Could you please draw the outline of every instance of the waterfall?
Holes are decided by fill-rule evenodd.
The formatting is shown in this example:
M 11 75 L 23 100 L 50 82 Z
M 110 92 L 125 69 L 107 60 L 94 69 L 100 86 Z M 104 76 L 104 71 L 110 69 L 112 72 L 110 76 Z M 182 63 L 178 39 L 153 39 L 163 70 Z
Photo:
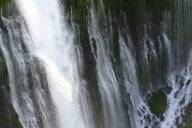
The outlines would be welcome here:
M 9 21 L 5 20 L 8 30 L 4 34 L 1 30 L 1 41 L 0 45 L 6 59 L 9 75 L 9 82 L 10 84 L 12 101 L 16 111 L 19 115 L 20 120 L 24 128 L 25 127 L 29 127 L 34 128 L 45 127 L 49 128 L 58 126 L 54 121 L 55 119 L 53 106 L 47 85 L 46 78 L 44 73 L 44 69 L 41 62 L 39 62 L 36 58 L 29 55 L 28 50 L 25 46 L 23 41 L 23 34 L 21 33 L 21 29 L 17 23 L 17 21 L 11 20 Z M 16 20 L 21 21 L 20 18 Z
M 7 44 L 1 44 L 3 50 L 6 57 L 7 63 L 9 69 L 12 98 L 13 103 L 22 123 L 24 128 L 36 128 L 40 127 L 51 128 L 55 127 L 66 128 L 77 128 L 75 127 L 83 128 L 85 127 L 81 113 L 81 107 L 79 101 L 80 94 L 79 89 L 80 82 L 78 72 L 77 56 L 77 49 L 73 40 L 74 36 L 71 30 L 65 24 L 59 1 L 55 0 L 40 0 L 42 1 L 34 0 L 25 1 L 21 0 L 15 0 L 16 4 L 23 18 L 18 18 L 18 24 L 21 23 L 21 27 L 19 29 L 15 24 L 17 23 L 9 23 L 10 25 L 8 32 L 10 40 L 10 46 L 3 46 Z M 47 86 L 43 87 L 43 82 L 46 83 L 47 78 Z M 42 72 L 42 77 L 38 75 Z M 49 101 L 53 101 L 53 103 L 49 103 Z M 33 103 L 37 101 L 37 105 Z
M 130 118 L 131 128 L 146 128 L 144 127 L 152 128 L 166 128 L 177 127 L 178 124 L 182 122 L 181 116 L 184 112 L 186 107 L 191 101 L 191 88 L 190 83 L 191 83 L 190 66 L 189 62 L 187 66 L 188 68 L 176 72 L 172 72 L 173 64 L 173 59 L 172 43 L 168 37 L 166 33 L 162 33 L 162 38 L 159 45 L 161 49 L 165 49 L 167 58 L 168 76 L 167 77 L 168 86 L 172 88 L 172 91 L 167 95 L 167 99 L 168 107 L 166 111 L 163 115 L 163 117 L 158 117 L 151 112 L 149 105 L 148 105 L 140 92 L 137 71 L 137 65 L 133 55 L 130 49 L 126 44 L 122 36 L 120 34 L 118 42 L 119 44 L 120 60 L 124 84 L 122 85 L 125 87 L 126 91 L 129 98 L 126 99 L 129 104 L 127 112 Z M 91 48 L 96 60 L 97 64 L 97 69 L 100 92 L 103 101 L 104 119 L 107 124 L 109 118 L 113 121 L 109 123 L 112 125 L 105 124 L 105 127 L 115 127 L 113 128 L 122 127 L 130 127 L 125 123 L 123 125 L 124 118 L 126 118 L 126 115 L 120 115 L 117 113 L 125 112 L 125 108 L 122 107 L 121 95 L 120 86 L 117 76 L 118 76 L 114 70 L 111 58 L 110 53 L 113 49 L 110 49 L 112 44 L 106 35 L 101 32 L 99 24 L 97 14 L 93 7 L 90 11 L 91 19 L 89 29 L 90 42 Z M 148 61 L 152 55 L 158 61 L 158 54 L 155 48 L 155 43 L 146 32 L 144 39 L 144 55 L 148 67 L 149 65 Z M 117 124 L 122 124 L 117 126 L 115 121 L 122 122 Z M 132 41 L 129 38 L 128 41 Z M 178 80 L 178 79 L 182 80 L 182 82 Z M 132 44 L 128 46 L 133 46 Z M 181 76 L 178 78 L 175 77 Z M 179 119 L 179 122 L 176 121 Z M 102 12 L 103 14 L 106 12 Z M 175 96 L 179 96 L 176 98 Z M 102 38 L 105 37 L 106 39 Z
M 151 115 L 151 114 L 148 107 L 145 104 L 142 99 L 139 91 L 139 87 L 136 72 L 136 67 L 135 61 L 132 56 L 130 49 L 129 50 L 124 42 L 123 38 L 120 36 L 119 42 L 120 44 L 120 53 L 123 73 L 124 79 L 124 85 L 126 89 L 126 92 L 130 94 L 130 100 L 132 106 L 129 113 L 132 119 L 132 127 L 143 127 L 146 125 L 144 119 L 145 121 L 144 117 L 145 116 L 148 114 Z M 138 112 L 138 110 L 140 114 L 143 115 L 143 117 L 139 117 Z M 145 113 L 142 113 L 142 109 L 144 109 Z M 140 121 L 144 120 L 143 125 Z
M 31 41 L 27 44 L 32 55 L 40 59 L 44 64 L 47 76 L 49 87 L 53 101 L 56 107 L 57 114 L 57 118 L 59 122 L 59 127 L 65 128 L 67 127 L 74 128 L 76 127 L 83 128 L 84 124 L 83 120 L 81 116 L 80 107 L 78 100 L 79 96 L 79 84 L 80 86 L 78 75 L 78 66 L 77 68 L 75 45 L 73 39 L 73 34 L 63 21 L 64 21 L 63 14 L 59 5 L 59 1 L 55 0 L 48 0 L 50 1 L 44 0 L 40 1 L 36 0 L 22 1 L 24 0 L 16 0 L 16 3 L 21 13 L 24 18 L 26 23 L 29 30 L 29 33 L 31 37 Z
M 172 76 L 170 76 L 169 83 L 172 88 L 173 88 L 172 92 L 168 95 L 167 101 L 169 105 L 164 115 L 165 116 L 165 120 L 162 122 L 161 123 L 161 128 L 168 127 L 177 127 L 177 123 L 179 123 L 183 122 L 182 121 L 181 115 L 184 113 L 185 109 L 185 107 L 187 107 L 190 103 L 192 99 L 191 94 L 192 96 L 191 78 L 191 51 L 190 54 L 188 65 L 187 64 L 186 69 L 182 70 L 178 77 L 176 74 L 172 74 Z M 178 119 L 178 122 L 177 121 Z
M 9 17 L 0 16 L 0 49 L 3 53 L 7 65 L 12 104 L 18 116 L 20 122 L 24 128 L 181 128 L 187 125 L 186 117 L 191 115 L 187 113 L 191 107 L 192 95 L 192 58 L 190 29 L 191 23 L 191 0 L 175 0 L 173 4 L 174 7 L 169 10 L 163 10 L 164 8 L 155 8 L 150 6 L 157 4 L 150 1 L 143 3 L 126 2 L 120 1 L 117 7 L 113 0 L 109 1 L 101 0 L 96 1 L 92 0 L 83 1 L 57 0 L 13 0 L 13 4 L 18 12 Z M 145 11 L 141 15 L 140 11 Z
M 117 76 L 114 71 L 112 62 L 110 56 L 110 42 L 104 42 L 107 41 L 103 39 L 100 31 L 98 25 L 97 18 L 93 9 L 90 11 L 91 15 L 91 21 L 89 29 L 90 42 L 92 47 L 92 51 L 96 58 L 98 78 L 99 84 L 99 89 L 102 99 L 104 114 L 104 118 L 105 128 L 115 128 L 120 127 L 118 128 L 123 128 L 127 127 L 126 120 L 126 115 L 122 102 L 120 89 Z M 94 47 L 96 44 L 96 51 L 94 51 Z

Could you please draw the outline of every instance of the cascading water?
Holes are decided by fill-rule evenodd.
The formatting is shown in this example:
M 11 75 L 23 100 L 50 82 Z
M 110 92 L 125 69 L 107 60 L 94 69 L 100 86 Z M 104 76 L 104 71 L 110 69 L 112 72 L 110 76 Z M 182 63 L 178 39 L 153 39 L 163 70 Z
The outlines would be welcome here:
M 9 72 L 9 78 L 11 90 L 12 101 L 22 123 L 23 127 L 29 127 L 34 128 L 45 127 L 49 128 L 58 126 L 54 122 L 55 119 L 53 106 L 47 85 L 46 79 L 42 65 L 37 59 L 33 57 L 28 54 L 28 50 L 25 46 L 23 41 L 23 34 L 21 33 L 21 29 L 17 23 L 17 21 L 9 21 L 5 21 L 8 29 L 5 35 L 1 30 L 1 48 L 4 53 L 6 60 Z M 17 20 L 20 21 L 20 19 Z
M 110 56 L 110 51 L 109 46 L 110 48 L 110 42 L 106 41 L 108 42 L 105 43 L 106 40 L 102 39 L 101 33 L 98 27 L 98 24 L 96 15 L 94 15 L 94 10 L 92 9 L 90 13 L 91 13 L 91 24 L 89 30 L 89 36 L 92 48 L 93 55 L 94 54 L 95 54 L 97 65 L 97 69 L 99 85 L 100 94 L 102 98 L 103 107 L 104 115 L 104 120 L 105 128 L 115 128 L 120 127 L 118 128 L 123 128 L 127 127 L 126 120 L 126 115 L 125 111 L 123 107 L 120 90 L 120 87 L 117 85 L 119 84 L 114 70 L 113 67 Z M 95 46 L 96 44 L 96 51 L 94 51 Z
M 184 114 L 185 108 L 191 102 L 192 96 L 191 78 L 191 52 L 190 54 L 189 61 L 187 67 L 186 65 L 186 69 L 182 70 L 179 76 L 175 74 L 172 75 L 169 80 L 169 83 L 173 90 L 172 91 L 168 96 L 167 100 L 168 104 L 168 107 L 164 115 L 165 116 L 165 120 L 162 122 L 161 123 L 161 128 L 168 127 L 177 127 L 178 122 L 179 123 L 182 123 L 182 120 L 181 115 Z
M 73 128 L 77 127 L 82 128 L 84 127 L 84 123 L 82 119 L 80 110 L 80 106 L 78 102 L 79 90 L 78 72 L 77 67 L 75 47 L 73 40 L 73 33 L 68 29 L 63 21 L 64 20 L 62 14 L 59 4 L 59 1 L 55 0 L 49 1 L 45 0 L 39 1 L 33 0 L 27 1 L 19 0 L 15 0 L 18 7 L 26 22 L 32 40 L 27 44 L 32 55 L 38 57 L 44 64 L 48 80 L 50 92 L 54 103 L 56 107 L 57 114 L 57 118 L 59 122 L 59 127 L 65 128 L 68 127 Z
M 141 26 L 135 26 L 136 30 L 131 26 L 138 17 L 132 21 L 128 18 L 134 18 L 130 12 L 119 11 L 120 19 L 115 15 L 118 8 L 112 9 L 105 7 L 107 3 L 113 7 L 111 3 L 101 0 L 96 1 L 88 0 L 86 4 L 86 9 L 81 12 L 86 14 L 86 18 L 79 16 L 81 11 L 75 8 L 71 7 L 73 2 L 66 0 L 64 2 L 57 0 L 15 0 L 14 2 L 19 13 L 9 18 L 0 17 L 0 48 L 3 52 L 6 62 L 9 74 L 9 80 L 11 91 L 12 103 L 19 117 L 20 122 L 24 128 L 179 128 L 184 125 L 186 110 L 190 108 L 192 99 L 191 69 L 192 65 L 192 55 L 190 41 L 191 38 L 185 33 L 190 33 L 190 29 L 185 28 L 191 25 L 190 0 L 184 0 L 184 2 L 177 0 L 174 4 L 176 10 L 173 14 L 170 11 L 161 13 L 163 21 L 158 24 L 160 29 L 160 32 L 155 34 L 153 29 L 156 24 L 143 22 Z M 165 96 L 164 107 L 165 110 L 153 109 L 159 104 L 152 99 L 161 92 L 160 100 Z M 62 11 L 66 3 L 70 5 L 66 13 Z M 171 32 L 172 30 L 171 25 L 178 27 Z M 175 18 L 177 23 L 170 23 Z M 123 7 L 120 1 L 118 7 Z M 149 17 L 154 17 L 146 11 Z M 83 19 L 80 23 L 76 22 L 80 19 Z M 186 17 L 181 15 L 186 12 Z M 135 6 L 130 6 L 132 10 Z M 91 67 L 86 67 L 90 63 Z M 94 76 L 85 76 L 90 74 Z M 82 22 L 86 19 L 86 23 Z M 187 42 L 183 44 L 183 40 Z M 85 55 L 87 53 L 93 55 Z
M 128 113 L 130 117 L 131 123 L 132 128 L 166 128 L 177 127 L 178 124 L 182 122 L 180 116 L 184 113 L 185 108 L 191 101 L 191 88 L 190 84 L 191 82 L 190 77 L 190 73 L 189 68 L 185 70 L 180 74 L 184 79 L 181 86 L 181 80 L 178 84 L 173 77 L 177 77 L 177 73 L 171 73 L 173 64 L 172 55 L 171 43 L 166 34 L 167 33 L 162 33 L 162 39 L 159 43 L 161 49 L 165 48 L 168 60 L 168 79 L 169 85 L 172 89 L 171 93 L 167 97 L 168 108 L 167 109 L 163 116 L 164 120 L 162 117 L 158 117 L 152 113 L 148 105 L 145 100 L 140 93 L 139 85 L 136 71 L 137 65 L 131 53 L 130 49 L 127 48 L 126 44 L 120 35 L 119 42 L 120 56 L 122 67 L 122 72 L 125 87 L 128 95 L 131 99 L 128 99 L 130 103 Z M 110 65 L 112 65 L 109 54 L 113 50 L 110 47 L 110 42 L 104 43 L 109 39 L 103 39 L 103 36 L 99 29 L 98 24 L 96 13 L 91 8 L 90 14 L 91 12 L 91 24 L 89 29 L 89 33 L 93 54 L 95 54 L 95 58 L 97 62 L 98 77 L 99 81 L 103 81 L 100 86 L 100 92 L 102 97 L 104 101 L 103 103 L 104 111 L 109 112 L 112 120 L 116 120 L 117 122 L 121 122 L 121 115 L 119 115 L 114 111 L 116 110 L 120 109 L 122 112 L 124 108 L 116 106 L 115 102 L 115 98 L 110 99 L 116 94 L 120 96 L 120 89 L 116 87 L 120 84 L 117 81 L 116 75 Z M 148 61 L 149 54 L 157 59 L 157 54 L 154 42 L 150 39 L 149 35 L 145 35 L 144 44 L 146 61 Z M 111 123 L 113 125 L 111 127 L 123 127 L 123 125 L 116 126 L 115 124 Z M 110 84 L 105 83 L 110 81 L 111 78 L 114 81 Z M 106 111 L 105 104 L 108 103 L 109 107 Z M 175 98 L 176 93 L 178 96 L 178 98 Z M 113 111 L 110 112 L 110 106 Z M 189 63 L 187 67 L 191 66 Z M 131 39 L 127 40 L 131 42 Z M 114 85 L 111 88 L 110 85 Z M 122 104 L 119 102 L 118 105 Z M 180 119 L 177 123 L 178 118 Z M 120 99 L 117 101 L 121 101 Z M 124 114 L 124 118 L 126 117 Z M 106 126 L 104 127 L 108 127 L 110 126 Z
M 10 79 L 12 90 L 13 103 L 22 123 L 25 128 L 29 127 L 34 128 L 42 127 L 49 128 L 57 127 L 66 128 L 66 127 L 73 128 L 77 127 L 81 128 L 85 127 L 81 114 L 79 101 L 79 86 L 80 84 L 78 74 L 78 70 L 76 58 L 76 49 L 73 40 L 73 34 L 66 26 L 63 21 L 62 13 L 59 4 L 57 0 L 50 1 L 44 0 L 46 1 L 31 0 L 27 1 L 19 0 L 15 0 L 16 3 L 26 24 L 27 30 L 24 24 L 21 25 L 21 28 L 17 28 L 14 24 L 10 26 L 8 30 L 10 40 L 10 48 L 6 48 L 2 43 L 2 48 L 7 59 L 7 63 L 9 66 Z M 39 60 L 45 71 L 47 78 L 37 76 L 40 75 L 35 72 L 39 67 L 33 67 Z M 42 86 L 42 79 L 47 80 L 49 86 L 37 88 L 36 86 Z M 53 114 L 47 110 L 52 105 L 48 102 L 52 100 L 56 109 L 51 110 Z M 16 81 L 17 77 L 21 78 L 22 85 L 19 86 L 24 89 L 17 90 L 19 81 Z M 32 106 L 36 101 L 39 106 L 38 111 L 35 110 L 36 106 Z M 36 99 L 32 99 L 29 91 L 33 92 Z M 19 70 L 18 74 L 14 69 Z M 39 111 L 43 116 L 38 115 Z M 8 49 L 12 49 L 10 54 Z M 38 61 L 33 60 L 35 57 Z M 20 23 L 23 21 L 18 19 Z M 24 50 L 28 50 L 25 54 Z M 29 79 L 28 75 L 32 75 Z M 23 40 L 19 38 L 22 36 Z M 49 90 L 51 95 L 48 94 Z M 15 76 L 11 74 L 17 74 Z M 30 88 L 36 88 L 33 90 Z M 40 116 L 38 120 L 37 116 Z M 40 120 L 44 120 L 41 123 Z M 54 115 L 56 116 L 54 120 Z

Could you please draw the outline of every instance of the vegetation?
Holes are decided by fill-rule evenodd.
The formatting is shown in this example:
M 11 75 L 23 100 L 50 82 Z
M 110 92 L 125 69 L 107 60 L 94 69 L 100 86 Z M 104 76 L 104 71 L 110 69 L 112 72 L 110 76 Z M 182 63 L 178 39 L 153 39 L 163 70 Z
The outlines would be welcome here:
M 152 93 L 152 95 L 149 100 L 149 102 L 148 100 L 149 106 L 151 110 L 151 112 L 159 117 L 163 116 L 163 115 L 167 108 L 167 102 L 166 100 L 167 98 L 165 94 L 161 89 L 160 91 Z
M 11 4 L 10 0 L 0 0 L 0 12 L 3 13 L 7 13 L 7 11 L 9 8 L 10 2 Z

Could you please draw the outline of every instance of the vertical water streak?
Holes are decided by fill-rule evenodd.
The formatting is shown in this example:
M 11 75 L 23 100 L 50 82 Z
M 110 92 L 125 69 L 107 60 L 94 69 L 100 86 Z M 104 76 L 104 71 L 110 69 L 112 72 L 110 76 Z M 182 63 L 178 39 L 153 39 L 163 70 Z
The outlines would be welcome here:
M 122 70 L 124 81 L 124 85 L 128 94 L 129 94 L 130 100 L 129 108 L 131 120 L 132 122 L 132 127 L 139 128 L 143 128 L 145 127 L 152 128 L 155 126 L 154 124 L 158 119 L 151 113 L 149 108 L 145 103 L 143 100 L 139 91 L 139 87 L 138 80 L 136 72 L 136 63 L 132 55 L 130 50 L 125 43 L 122 37 L 120 36 L 119 40 L 120 50 L 120 57 L 122 66 Z
M 91 18 L 90 25 L 88 29 L 89 29 L 89 36 L 92 49 L 95 54 L 96 64 L 97 62 L 97 69 L 99 85 L 99 89 L 102 100 L 104 114 L 104 118 L 105 128 L 124 128 L 127 126 L 125 117 L 126 118 L 124 109 L 122 105 L 122 101 L 121 97 L 119 84 L 117 78 L 117 77 L 113 68 L 113 65 L 111 61 L 110 54 L 110 42 L 105 42 L 106 40 L 102 38 L 102 33 L 99 28 L 97 18 L 93 9 L 90 10 Z
M 165 50 L 167 51 L 167 55 L 168 61 L 167 59 L 168 63 L 168 74 L 172 72 L 171 71 L 174 65 L 173 66 L 173 62 L 172 59 L 173 61 L 172 56 L 173 52 L 172 54 L 172 49 L 171 42 L 165 33 L 163 33 L 163 36 L 165 44 Z

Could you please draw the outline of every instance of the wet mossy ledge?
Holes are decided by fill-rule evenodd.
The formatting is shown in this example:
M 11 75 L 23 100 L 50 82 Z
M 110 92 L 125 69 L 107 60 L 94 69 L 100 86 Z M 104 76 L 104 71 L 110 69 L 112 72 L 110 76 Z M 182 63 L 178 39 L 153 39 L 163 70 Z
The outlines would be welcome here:
M 145 36 L 145 32 L 148 33 L 153 42 L 158 42 L 159 38 L 163 31 L 162 23 L 165 17 L 165 12 L 170 12 L 172 15 L 176 9 L 175 2 L 176 4 L 176 0 L 117 0 L 119 1 L 113 0 L 65 0 L 64 2 L 65 10 L 66 14 L 67 12 L 68 20 L 75 24 L 74 30 L 79 32 L 79 38 L 81 43 L 83 47 L 90 49 L 89 37 L 88 32 L 88 27 L 90 23 L 91 18 L 90 13 L 90 9 L 94 9 L 96 14 L 101 31 L 104 31 L 110 28 L 109 22 L 111 22 L 113 30 L 112 29 L 113 37 L 111 42 L 116 46 L 119 38 L 119 32 L 125 37 L 129 34 L 133 43 L 133 48 L 135 52 L 135 56 L 138 66 L 138 70 L 139 84 L 143 86 L 141 90 L 148 89 L 148 87 L 145 88 L 144 86 L 148 86 L 151 79 L 157 80 L 151 83 L 156 84 L 162 85 L 165 83 L 158 82 L 161 81 L 165 81 L 165 79 L 159 80 L 159 81 L 156 78 L 161 78 L 161 76 L 167 76 L 166 71 L 161 69 L 166 69 L 167 64 L 165 63 L 166 57 L 163 50 L 162 55 L 161 53 L 162 49 L 157 48 L 160 46 L 155 45 L 155 49 L 157 49 L 158 56 L 159 60 L 156 62 L 155 58 L 150 56 L 151 59 L 149 64 L 151 68 L 149 73 L 146 69 L 143 63 L 143 44 L 145 43 L 140 40 Z M 118 50 L 113 54 L 117 55 L 115 60 L 118 60 Z M 103 8 L 105 12 L 105 15 L 102 14 Z
M 9 0 L 0 0 L 0 13 L 2 17 L 2 15 L 5 16 L 3 15 L 7 16 L 9 12 L 10 8 L 10 5 L 13 3 Z
M 105 17 L 107 18 L 111 17 L 114 23 L 118 24 L 120 25 L 113 25 L 117 27 L 122 27 L 119 29 L 124 29 L 125 25 L 129 26 L 128 30 L 132 38 L 135 42 L 139 42 L 139 38 L 140 40 L 144 34 L 145 25 L 150 24 L 152 28 L 151 33 L 153 33 L 152 37 L 153 36 L 159 35 L 161 31 L 161 24 L 164 17 L 164 13 L 167 12 L 172 12 L 174 15 L 174 12 L 176 8 L 176 0 L 118 0 L 118 2 L 115 0 L 65 0 L 64 3 L 65 9 L 65 13 L 66 11 L 69 21 L 72 17 L 73 22 L 75 22 L 75 24 L 79 25 L 79 30 L 81 30 L 82 26 L 86 26 L 87 28 L 88 23 L 90 20 L 90 10 L 94 8 L 97 15 L 101 20 L 102 23 L 104 17 L 103 17 L 99 14 L 102 9 L 104 9 L 105 13 Z
M 146 13 L 151 13 L 153 16 L 151 20 L 152 20 L 155 22 L 159 22 L 162 20 L 163 16 L 163 12 L 168 11 L 173 11 L 175 10 L 175 6 L 176 0 L 118 0 L 118 2 L 115 0 L 66 0 L 64 1 L 65 11 L 73 12 L 72 13 L 75 19 L 80 18 L 81 23 L 85 18 L 87 22 L 88 21 L 90 12 L 89 13 L 90 8 L 95 7 L 96 10 L 104 7 L 104 8 L 106 12 L 110 12 L 112 15 L 118 19 L 120 15 L 120 13 L 122 13 L 126 14 L 128 22 L 129 23 L 136 23 L 135 25 L 139 23 L 143 23 L 141 24 L 148 22 L 148 20 L 146 20 L 146 18 L 148 14 Z
M 0 7 L 1 9 L 6 7 L 8 5 L 8 1 L 10 0 L 1 0 L 0 3 Z
M 164 91 L 162 90 L 160 90 L 156 92 L 152 92 L 148 99 L 148 103 L 151 111 L 152 113 L 159 117 L 163 117 L 163 115 L 167 109 L 167 97 Z

